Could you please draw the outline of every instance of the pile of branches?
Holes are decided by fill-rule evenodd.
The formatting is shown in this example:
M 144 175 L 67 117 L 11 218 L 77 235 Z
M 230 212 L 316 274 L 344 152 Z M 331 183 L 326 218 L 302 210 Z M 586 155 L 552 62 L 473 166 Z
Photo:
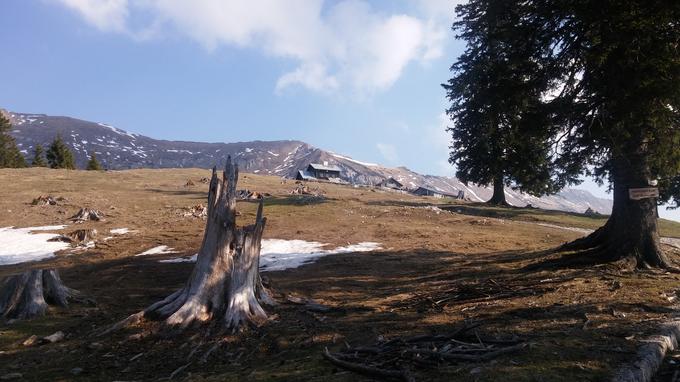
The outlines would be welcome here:
M 314 188 L 310 188 L 309 186 L 301 184 L 298 184 L 294 189 L 290 191 L 290 194 L 295 195 L 303 195 L 322 196 L 326 193 L 318 187 Z
M 190 217 L 203 218 L 207 217 L 207 207 L 202 204 L 198 204 L 191 207 L 186 208 L 184 213 L 183 214 L 184 217 Z
M 395 338 L 388 341 L 382 341 L 369 346 L 353 347 L 349 346 L 340 352 L 332 353 L 326 349 L 323 354 L 324 358 L 336 366 L 348 370 L 373 378 L 379 378 L 392 380 L 415 381 L 412 371 L 418 369 L 426 370 L 436 368 L 444 364 L 456 364 L 474 362 L 485 362 L 502 355 L 518 351 L 524 348 L 527 344 L 516 337 L 505 339 L 483 337 L 475 330 L 480 323 L 471 323 L 465 325 L 449 334 L 441 335 L 423 335 L 406 338 Z
M 248 189 L 242 189 L 236 191 L 238 200 L 239 199 L 244 200 L 264 199 L 262 198 L 271 196 L 270 194 L 266 193 L 261 193 L 256 191 L 252 191 Z
M 521 284 L 517 285 L 492 279 L 487 279 L 483 281 L 475 283 L 465 283 L 457 282 L 450 288 L 445 287 L 430 293 L 424 294 L 419 293 L 414 297 L 401 303 L 401 308 L 414 308 L 419 311 L 442 311 L 446 306 L 451 305 L 469 303 L 476 303 L 511 298 L 540 295 L 550 291 L 552 291 L 556 288 L 542 283 L 530 283 L 526 285 Z

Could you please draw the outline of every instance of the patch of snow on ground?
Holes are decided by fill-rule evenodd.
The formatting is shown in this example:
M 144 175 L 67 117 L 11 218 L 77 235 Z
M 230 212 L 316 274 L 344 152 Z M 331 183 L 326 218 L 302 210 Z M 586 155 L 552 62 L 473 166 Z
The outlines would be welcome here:
M 115 229 L 111 229 L 109 232 L 114 235 L 121 235 L 133 232 L 137 232 L 136 231 L 132 231 L 128 228 L 119 228 Z
M 321 249 L 326 245 L 318 242 L 309 242 L 302 240 L 291 240 L 269 239 L 262 241 L 262 246 L 260 264 L 262 271 L 275 271 L 298 267 L 311 262 L 320 257 L 335 254 L 344 253 L 373 251 L 381 248 L 380 243 L 370 242 L 366 242 L 340 247 L 330 250 Z
M 142 256 L 151 255 L 162 254 L 179 253 L 172 248 L 171 248 L 165 245 L 162 245 L 155 247 L 143 252 L 136 255 L 134 256 Z
M 69 248 L 69 244 L 62 242 L 49 242 L 48 240 L 58 236 L 58 234 L 44 233 L 35 234 L 30 232 L 35 231 L 55 230 L 62 229 L 66 226 L 58 225 L 60 226 L 49 226 L 21 228 L 17 229 L 10 227 L 0 228 L 0 265 L 6 265 L 41 260 L 47 258 L 53 257 L 55 252 L 61 250 Z
M 381 249 L 381 244 L 373 242 L 362 242 L 340 247 L 330 250 L 323 249 L 326 244 L 301 240 L 264 239 L 262 242 L 260 261 L 260 267 L 262 271 L 276 271 L 299 267 L 300 266 L 311 262 L 320 257 L 334 254 L 360 252 L 367 252 Z M 158 262 L 169 263 L 195 262 L 197 258 L 197 254 L 190 257 L 183 257 L 161 260 Z

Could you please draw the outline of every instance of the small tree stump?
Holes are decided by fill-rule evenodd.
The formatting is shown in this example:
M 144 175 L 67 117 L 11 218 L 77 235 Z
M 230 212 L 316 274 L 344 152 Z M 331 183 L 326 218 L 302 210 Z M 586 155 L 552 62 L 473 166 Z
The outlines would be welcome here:
M 210 184 L 207 207 L 207 221 L 203 239 L 192 274 L 184 287 L 164 299 L 153 304 L 144 310 L 127 318 L 107 330 L 102 334 L 136 323 L 145 318 L 163 320 L 168 325 L 185 328 L 193 323 L 205 322 L 219 316 L 223 317 L 227 328 L 236 329 L 245 324 L 260 324 L 267 319 L 267 315 L 261 306 L 260 301 L 267 303 L 273 301 L 262 285 L 259 273 L 260 246 L 266 220 L 263 216 L 263 202 L 259 203 L 255 224 L 244 227 L 236 227 L 236 208 L 238 169 L 229 156 L 221 181 L 214 167 Z
M 70 300 L 81 300 L 81 293 L 65 286 L 61 280 L 57 270 L 53 269 L 47 270 L 32 270 L 17 275 L 9 276 L 0 282 L 0 317 L 7 319 L 28 319 L 43 315 L 47 312 L 48 304 L 67 307 Z
M 95 209 L 85 208 L 81 208 L 77 213 L 70 218 L 70 220 L 76 222 L 74 223 L 79 223 L 90 220 L 94 221 L 98 221 L 103 220 L 104 214 L 100 211 Z

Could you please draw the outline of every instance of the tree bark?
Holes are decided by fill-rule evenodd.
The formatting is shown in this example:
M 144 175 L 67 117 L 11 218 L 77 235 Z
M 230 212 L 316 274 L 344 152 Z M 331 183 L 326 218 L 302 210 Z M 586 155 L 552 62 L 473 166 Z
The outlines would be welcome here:
M 5 278 L 0 286 L 0 317 L 7 319 L 28 319 L 44 315 L 48 307 L 48 303 L 67 308 L 69 300 L 80 298 L 80 293 L 73 289 L 66 287 L 61 280 L 56 269 L 49 270 L 33 270 Z
M 229 156 L 221 181 L 214 168 L 210 184 L 206 228 L 195 266 L 185 287 L 114 326 L 114 330 L 145 318 L 164 320 L 167 325 L 185 328 L 194 323 L 206 322 L 223 313 L 227 328 L 237 328 L 246 323 L 261 324 L 267 317 L 257 298 L 266 296 L 261 293 L 264 289 L 259 278 L 259 260 L 261 240 L 266 220 L 262 215 L 263 205 L 260 200 L 255 224 L 241 228 L 236 227 L 236 187 L 238 179 L 238 169 Z
M 488 204 L 494 205 L 498 205 L 507 206 L 508 204 L 506 200 L 505 196 L 503 176 L 500 175 L 495 177 L 493 184 L 493 194 L 490 200 L 487 201 Z
M 613 206 L 611 215 L 605 225 L 586 237 L 564 245 L 561 249 L 576 251 L 583 260 L 599 263 L 610 262 L 619 262 L 622 267 L 627 269 L 652 267 L 667 268 L 675 268 L 661 249 L 658 231 L 658 223 L 656 198 L 650 198 L 639 200 L 632 200 L 629 196 L 629 189 L 649 187 L 651 173 L 646 163 L 643 148 L 629 151 L 629 156 L 612 159 L 611 174 L 611 179 L 613 183 Z

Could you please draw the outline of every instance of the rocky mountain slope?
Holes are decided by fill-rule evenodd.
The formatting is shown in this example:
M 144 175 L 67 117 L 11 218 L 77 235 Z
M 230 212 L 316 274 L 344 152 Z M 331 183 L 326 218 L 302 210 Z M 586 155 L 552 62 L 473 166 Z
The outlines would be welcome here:
M 459 190 L 464 191 L 467 198 L 473 201 L 484 201 L 493 194 L 490 188 L 464 184 L 454 177 L 423 175 L 404 167 L 390 168 L 376 164 L 361 162 L 342 155 L 322 150 L 300 141 L 260 141 L 229 143 L 209 143 L 159 140 L 133 133 L 102 123 L 96 123 L 67 117 L 5 112 L 13 125 L 12 135 L 16 138 L 20 148 L 30 161 L 36 144 L 48 145 L 57 134 L 61 134 L 66 143 L 73 149 L 78 167 L 84 167 L 90 152 L 95 152 L 104 167 L 112 170 L 136 168 L 175 168 L 190 167 L 209 168 L 215 165 L 221 165 L 228 154 L 235 158 L 242 171 L 293 178 L 299 169 L 304 169 L 310 163 L 329 163 L 340 167 L 342 177 L 350 183 L 365 185 L 375 184 L 388 177 L 393 177 L 410 189 L 422 186 L 448 194 L 457 194 Z M 610 213 L 612 200 L 598 198 L 583 190 L 567 189 L 554 196 L 538 198 L 508 189 L 507 199 L 512 205 L 522 206 L 529 204 L 541 208 L 580 212 L 590 208 L 601 213 Z

